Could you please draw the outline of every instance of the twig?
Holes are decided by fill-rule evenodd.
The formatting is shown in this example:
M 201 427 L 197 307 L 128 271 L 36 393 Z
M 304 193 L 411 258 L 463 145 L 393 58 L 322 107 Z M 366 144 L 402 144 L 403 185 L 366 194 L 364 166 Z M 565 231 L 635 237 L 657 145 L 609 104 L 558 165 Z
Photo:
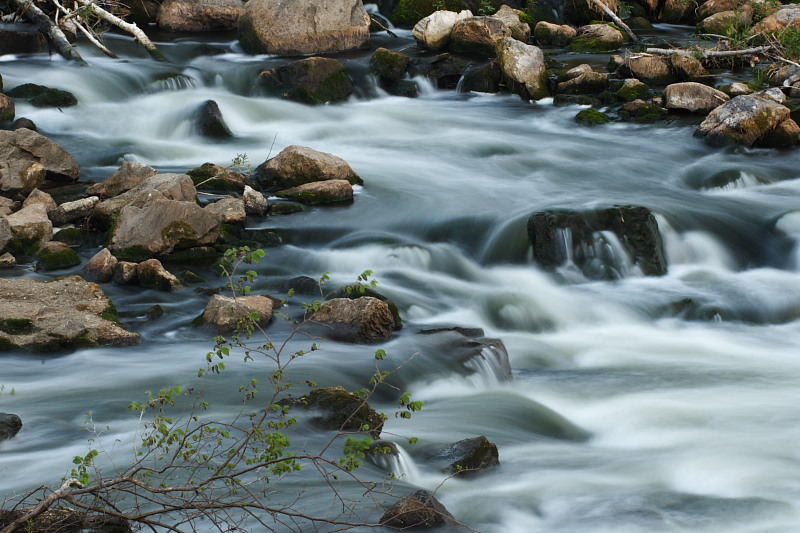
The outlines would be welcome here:
M 76 27 L 83 33 L 86 38 L 106 55 L 112 58 L 118 58 L 118 56 L 104 45 L 93 33 L 77 20 L 75 20 Z M 65 14 L 64 20 L 67 20 L 73 17 L 73 13 L 70 12 L 57 1 L 59 0 L 52 0 L 54 4 L 59 10 Z
M 82 64 L 86 64 L 84 59 L 68 40 L 61 29 L 43 12 L 34 4 L 32 0 L 11 0 L 17 6 L 18 6 L 25 18 L 38 27 L 41 32 L 45 34 L 56 49 L 65 59 L 75 61 Z
M 167 60 L 165 56 L 138 26 L 134 23 L 128 23 L 97 5 L 91 0 L 77 0 L 78 4 L 91 8 L 94 14 L 100 18 L 129 33 L 145 48 L 153 59 L 166 62 Z
M 595 4 L 611 18 L 615 24 L 625 31 L 633 42 L 638 42 L 639 39 L 629 26 L 628 26 L 609 8 L 600 0 L 590 0 Z
M 383 30 L 385 31 L 391 36 L 395 38 L 398 38 L 398 36 L 382 23 L 378 18 L 373 16 L 374 15 L 370 15 L 371 22 L 375 24 Z

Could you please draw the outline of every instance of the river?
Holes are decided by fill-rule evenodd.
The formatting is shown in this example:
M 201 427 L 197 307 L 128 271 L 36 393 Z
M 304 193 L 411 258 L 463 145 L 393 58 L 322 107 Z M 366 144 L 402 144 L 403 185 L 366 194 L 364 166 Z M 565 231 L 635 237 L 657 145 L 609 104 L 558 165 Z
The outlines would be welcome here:
M 345 158 L 364 180 L 352 205 L 251 221 L 250 226 L 277 230 L 285 244 L 268 250 L 255 290 L 277 295 L 291 277 L 330 274 L 332 286 L 353 281 L 364 269 L 374 269 L 379 290 L 398 304 L 406 326 L 384 346 L 358 346 L 323 340 L 321 350 L 293 366 L 293 378 L 360 389 L 373 368 L 372 351 L 383 348 L 398 361 L 420 352 L 420 362 L 404 375 L 404 385 L 427 406 L 409 421 L 390 418 L 385 431 L 420 438 L 420 449 L 483 434 L 498 445 L 501 465 L 481 476 L 447 481 L 436 494 L 458 519 L 486 533 L 652 533 L 656 532 L 795 533 L 800 519 L 800 346 L 800 215 L 783 216 L 800 208 L 800 159 L 796 152 L 710 147 L 692 136 L 693 125 L 682 119 L 651 125 L 620 123 L 588 129 L 573 122 L 577 106 L 555 107 L 550 99 L 528 104 L 515 96 L 439 91 L 423 81 L 419 99 L 387 96 L 362 79 L 360 93 L 342 104 L 311 107 L 252 94 L 256 73 L 279 60 L 241 55 L 233 40 L 188 36 L 159 40 L 172 63 L 154 63 L 123 36 L 109 37 L 125 60 L 103 58 L 84 46 L 92 68 L 75 67 L 56 57 L 0 58 L 6 88 L 28 82 L 69 89 L 81 104 L 58 111 L 18 104 L 17 115 L 27 117 L 79 159 L 84 179 L 95 181 L 110 175 L 124 157 L 167 171 L 185 171 L 207 161 L 225 165 L 243 153 L 254 166 L 290 144 L 306 145 Z M 126 324 L 143 335 L 136 347 L 81 350 L 63 355 L 4 354 L 0 360 L 0 411 L 18 413 L 26 424 L 20 436 L 0 445 L 0 496 L 9 497 L 67 474 L 73 456 L 99 446 L 117 463 L 129 460 L 138 419 L 125 407 L 148 391 L 179 383 L 204 388 L 218 417 L 238 409 L 237 387 L 248 375 L 266 372 L 268 366 L 248 362 L 205 381 L 195 377 L 211 344 L 210 333 L 189 326 L 208 298 L 189 287 L 173 294 L 106 285 Z M 643 277 L 617 256 L 618 281 L 593 281 L 566 267 L 554 273 L 541 270 L 531 261 L 525 226 L 531 213 L 548 208 L 583 208 L 618 204 L 641 204 L 656 212 L 670 268 L 663 277 Z M 445 334 L 423 339 L 418 330 L 442 326 L 478 327 L 507 346 L 514 380 L 498 380 L 486 364 L 473 375 L 442 363 L 452 339 Z M 193 109 L 209 98 L 217 102 L 236 139 L 216 144 L 193 133 Z M 444 478 L 403 438 L 391 436 L 409 453 L 396 493 L 417 487 L 435 490 Z M 323 512 L 336 506 L 323 484 L 302 473 L 303 507 Z M 313 449 L 327 436 L 298 428 L 294 443 Z M 364 79 L 369 53 L 348 54 L 348 68 Z M 377 43 L 408 50 L 413 42 L 406 31 L 396 40 L 381 36 Z M 160 320 L 146 321 L 145 311 L 157 302 L 167 311 Z M 362 508 L 367 520 L 377 520 L 383 509 L 367 501 Z M 360 475 L 379 479 L 380 469 L 365 464 Z M 102 439 L 83 429 L 89 412 Z M 12 274 L 47 279 L 23 265 Z M 392 412 L 388 398 L 376 398 L 375 407 Z M 211 47 L 222 54 L 200 55 Z M 209 270 L 201 273 L 219 286 Z M 276 336 L 288 330 L 276 323 Z

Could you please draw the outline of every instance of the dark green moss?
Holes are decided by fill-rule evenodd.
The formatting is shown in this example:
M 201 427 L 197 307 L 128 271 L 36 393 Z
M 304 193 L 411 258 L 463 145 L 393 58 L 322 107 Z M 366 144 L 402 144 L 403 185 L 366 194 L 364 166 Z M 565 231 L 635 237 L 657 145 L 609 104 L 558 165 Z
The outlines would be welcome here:
M 72 227 L 70 228 L 65 228 L 59 231 L 54 235 L 53 239 L 54 241 L 66 243 L 66 244 L 76 246 L 82 244 L 83 238 L 82 232 L 77 228 Z
M 633 108 L 624 108 L 620 110 L 620 116 L 625 120 L 643 123 L 651 123 L 662 119 L 667 115 L 667 110 L 654 104 L 644 103 Z
M 32 333 L 34 329 L 32 320 L 28 318 L 9 318 L 0 320 L 0 331 L 13 335 L 23 335 Z
M 54 250 L 46 247 L 39 251 L 37 259 L 38 260 L 37 267 L 42 270 L 48 271 L 69 268 L 80 264 L 81 260 L 76 251 L 68 247 L 62 249 Z
M 161 234 L 163 241 L 173 243 L 178 247 L 184 247 L 189 246 L 196 241 L 198 237 L 197 233 L 191 225 L 183 221 L 174 221 L 161 230 Z
M 114 322 L 118 322 L 119 318 L 117 308 L 113 302 L 109 301 L 109 303 L 105 310 L 99 314 L 100 317 L 106 320 Z
M 121 261 L 140 262 L 153 258 L 154 254 L 142 246 L 138 245 L 129 247 L 119 251 L 115 251 L 114 255 Z
M 381 78 L 388 80 L 398 80 L 404 77 L 409 64 L 410 58 L 401 52 L 389 50 L 385 48 L 378 48 L 374 53 L 370 61 L 370 67 L 372 72 Z
M 647 98 L 650 92 L 648 87 L 645 84 L 637 85 L 626 87 L 621 87 L 615 94 L 623 101 L 630 101 Z
M 375 438 L 379 437 L 384 421 L 383 417 L 367 404 L 361 396 L 348 391 L 342 387 L 330 387 L 314 390 L 299 399 L 297 403 L 302 406 L 324 410 L 326 414 L 311 419 L 315 424 L 325 429 L 352 431 L 363 431 L 366 426 L 370 429 L 366 430 Z
M 14 343 L 9 339 L 0 335 L 0 352 L 14 350 L 20 347 Z
M 243 189 L 243 185 L 236 182 L 233 178 L 233 172 L 229 170 L 212 163 L 206 163 L 187 172 L 191 178 L 196 187 L 206 190 L 229 192 L 230 191 L 239 191 Z
M 197 274 L 190 270 L 184 270 L 178 274 L 178 278 L 185 284 L 203 283 L 207 280 Z
M 27 257 L 35 255 L 40 247 L 41 243 L 39 239 L 32 238 L 32 239 L 15 238 L 7 243 L 5 250 L 16 256 L 25 256 Z
M 581 111 L 575 116 L 575 120 L 579 123 L 586 126 L 592 126 L 605 124 L 611 121 L 609 116 L 595 109 L 586 109 Z
M 275 202 L 270 204 L 269 212 L 273 215 L 284 215 L 293 214 L 298 212 L 302 212 L 304 208 L 301 204 L 292 202 Z
M 462 0 L 399 0 L 392 14 L 391 18 L 394 23 L 398 25 L 410 27 L 417 23 L 420 20 L 438 10 L 444 9 L 458 12 L 468 8 L 467 4 Z
M 31 104 L 37 107 L 69 107 L 77 105 L 78 101 L 73 94 L 67 91 L 59 89 L 55 89 L 40 85 L 32 84 L 23 84 L 9 91 L 7 94 L 15 98 L 25 99 L 29 99 Z
M 618 49 L 618 46 L 611 45 L 591 36 L 578 36 L 571 40 L 568 47 L 572 52 L 581 53 L 607 53 L 612 52 Z

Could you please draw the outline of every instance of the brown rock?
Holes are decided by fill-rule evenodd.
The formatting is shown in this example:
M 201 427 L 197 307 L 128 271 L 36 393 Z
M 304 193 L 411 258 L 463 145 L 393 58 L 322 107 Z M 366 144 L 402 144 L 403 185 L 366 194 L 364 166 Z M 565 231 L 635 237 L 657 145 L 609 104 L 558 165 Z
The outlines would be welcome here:
M 103 248 L 88 261 L 84 268 L 87 275 L 92 281 L 103 282 L 108 282 L 113 278 L 118 261 L 107 248 Z
M 299 186 L 276 192 L 277 196 L 310 205 L 328 204 L 353 201 L 353 189 L 351 184 L 345 180 L 328 180 L 317 182 L 307 183 Z
M 557 88 L 559 93 L 570 94 L 593 94 L 600 93 L 606 90 L 609 86 L 608 75 L 601 73 L 591 71 L 589 72 L 584 72 L 577 76 L 564 82 L 559 83 Z
M 4 196 L 0 196 L 0 216 L 5 216 L 10 214 L 19 207 L 19 203 L 11 199 Z
M 531 30 L 530 25 L 522 21 L 520 17 L 524 12 L 518 9 L 515 9 L 505 4 L 503 4 L 492 16 L 501 20 L 512 32 L 511 36 L 516 39 L 521 41 L 527 43 L 531 36 Z
M 688 54 L 676 54 L 669 57 L 673 71 L 679 81 L 695 81 L 708 75 L 709 74 L 698 59 Z
M 800 127 L 793 119 L 787 119 L 780 123 L 777 127 L 770 131 L 755 143 L 760 147 L 773 148 L 788 148 L 800 144 Z
M 698 25 L 700 31 L 713 34 L 726 34 L 732 28 L 740 28 L 744 29 L 748 28 L 752 23 L 753 10 L 748 4 L 736 10 L 718 12 L 702 20 Z
M 713 110 L 695 131 L 695 135 L 703 137 L 712 145 L 722 145 L 734 143 L 750 146 L 766 135 L 780 124 L 789 118 L 790 109 L 769 99 L 753 95 L 743 95 L 734 98 Z
M 266 215 L 269 208 L 269 204 L 267 198 L 259 192 L 248 186 L 245 186 L 243 197 L 245 211 L 247 215 L 262 217 Z
M 439 10 L 424 18 L 417 22 L 412 31 L 412 34 L 421 47 L 434 51 L 440 51 L 447 47 L 453 27 L 460 20 L 473 17 L 473 13 L 469 10 L 465 10 L 458 13 L 451 11 L 443 10 Z
M 51 195 L 42 191 L 37 188 L 32 190 L 22 204 L 23 207 L 27 207 L 36 204 L 43 205 L 47 211 L 56 208 L 57 206 Z
M 248 53 L 262 53 L 288 55 L 295 55 L 341 51 L 360 47 L 369 40 L 369 31 L 370 19 L 363 7 L 361 0 L 316 0 L 312 3 L 303 4 L 282 0 L 250 0 L 246 5 L 245 10 L 239 21 L 239 33 L 242 46 Z
M 425 490 L 418 490 L 399 501 L 386 511 L 379 522 L 384 526 L 399 530 L 406 530 L 431 529 L 443 526 L 452 521 L 453 517 L 441 503 L 429 492 Z
M 115 283 L 121 285 L 133 285 L 138 281 L 137 274 L 137 268 L 138 264 L 134 262 L 124 261 L 118 261 L 114 268 L 114 273 L 112 278 Z
M 479 16 L 460 20 L 455 24 L 450 35 L 450 43 L 449 48 L 453 53 L 472 54 L 490 58 L 496 54 L 496 45 L 501 39 L 513 36 L 510 28 L 504 24 L 502 20 L 492 17 Z
M 240 0 L 165 0 L 161 5 L 158 11 L 158 23 L 159 27 L 168 31 L 183 32 L 229 31 L 237 28 L 239 18 L 244 8 L 244 3 Z
M 139 335 L 127 331 L 111 320 L 115 315 L 113 304 L 97 284 L 88 282 L 77 276 L 70 276 L 47 282 L 26 279 L 0 279 L 0 338 L 5 346 L 36 350 L 49 350 L 85 346 L 135 344 L 139 339 Z
M 729 96 L 723 92 L 708 86 L 694 82 L 686 82 L 668 85 L 664 94 L 664 106 L 668 109 L 685 111 L 706 114 L 729 100 Z
M 10 122 L 14 120 L 15 116 L 15 104 L 13 98 L 4 94 L 0 94 L 0 122 Z
M 266 161 L 257 167 L 254 174 L 258 180 L 265 188 L 273 190 L 281 188 L 295 187 L 306 183 L 329 180 L 346 180 L 353 185 L 362 183 L 361 179 L 345 160 L 329 153 L 321 152 L 302 146 L 293 145 L 285 148 L 275 157 Z
M 625 64 L 620 69 L 626 76 L 630 76 L 638 79 L 642 81 L 658 84 L 667 84 L 673 82 L 674 78 L 669 60 L 661 56 L 649 55 L 643 55 L 639 56 L 630 56 L 625 59 Z
M 537 43 L 546 46 L 566 46 L 577 34 L 577 30 L 569 25 L 560 25 L 551 23 L 544 21 L 538 21 L 534 29 L 534 36 Z
M 156 259 L 150 259 L 139 263 L 136 267 L 136 275 L 140 286 L 152 289 L 166 291 L 172 291 L 181 287 L 181 283 L 179 282 L 178 278 L 165 269 L 160 261 Z
M 267 94 L 311 105 L 317 105 L 346 100 L 353 92 L 354 88 L 353 81 L 347 73 L 344 64 L 337 59 L 322 57 L 310 57 L 264 71 L 259 74 L 258 84 Z
M 104 217 L 109 217 L 120 212 L 127 205 L 142 207 L 156 200 L 165 199 L 186 202 L 195 202 L 197 193 L 191 178 L 184 174 L 157 174 L 143 180 L 140 184 L 125 192 L 101 202 L 95 207 L 95 214 Z
M 48 211 L 48 215 L 53 223 L 58 226 L 81 219 L 85 219 L 92 215 L 95 207 L 100 201 L 96 195 L 90 197 L 81 199 L 70 202 L 66 202 L 53 209 Z
M 46 208 L 40 204 L 33 204 L 5 217 L 13 233 L 15 239 L 22 241 L 26 245 L 35 248 L 46 242 L 51 241 L 53 234 L 53 226 L 47 215 Z
M 794 4 L 790 4 L 782 7 L 775 13 L 765 18 L 753 27 L 752 32 L 754 35 L 760 33 L 774 33 L 782 30 L 786 28 L 800 25 L 800 6 Z
M 0 190 L 15 193 L 26 194 L 40 185 L 45 178 L 52 179 L 73 181 L 78 178 L 80 171 L 77 163 L 67 151 L 57 144 L 45 137 L 33 131 L 23 128 L 18 130 L 8 131 L 0 131 Z
M 741 4 L 741 0 L 707 0 L 700 5 L 697 10 L 698 19 L 703 20 L 714 14 L 726 11 L 733 11 Z
M 694 19 L 694 14 L 698 3 L 697 0 L 665 0 L 659 16 L 659 21 L 669 23 L 691 23 Z
M 116 196 L 137 186 L 147 179 L 157 174 L 157 171 L 151 167 L 137 162 L 125 161 L 117 171 L 104 181 L 93 185 L 88 188 L 86 193 L 90 195 L 96 195 L 102 198 L 107 198 Z
M 222 223 L 243 224 L 246 219 L 246 213 L 243 199 L 227 197 L 207 205 L 204 209 L 222 221 Z
M 539 99 L 548 95 L 546 67 L 543 52 L 538 47 L 526 44 L 509 37 L 501 40 L 497 46 L 497 61 L 500 67 L 504 80 L 511 90 L 525 99 Z
M 16 258 L 10 253 L 3 253 L 0 257 L 0 268 L 4 269 L 9 268 L 16 266 Z
M 271 298 L 259 295 L 249 296 L 241 296 L 236 298 L 219 295 L 214 295 L 208 303 L 202 315 L 203 323 L 213 326 L 221 333 L 227 333 L 242 329 L 242 320 L 246 324 L 250 323 L 251 315 L 256 312 L 258 318 L 254 321 L 259 325 L 264 326 L 272 320 L 273 312 L 273 302 Z
M 320 325 L 327 336 L 348 342 L 367 343 L 384 341 L 390 338 L 395 328 L 395 321 L 388 304 L 376 298 L 366 296 L 354 299 L 344 298 L 335 298 L 324 303 L 321 307 L 310 319 L 311 324 Z

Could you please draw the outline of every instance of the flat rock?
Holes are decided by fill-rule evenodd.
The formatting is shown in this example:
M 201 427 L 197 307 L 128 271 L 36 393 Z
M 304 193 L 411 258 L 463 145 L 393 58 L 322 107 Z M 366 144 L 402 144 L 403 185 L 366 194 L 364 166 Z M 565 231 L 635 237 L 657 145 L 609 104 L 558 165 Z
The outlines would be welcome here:
M 23 128 L 11 131 L 0 130 L 0 191 L 12 193 L 27 194 L 42 183 L 45 178 L 66 181 L 75 181 L 81 172 L 76 161 L 64 148 L 47 138 L 29 129 Z
M 246 219 L 245 202 L 239 198 L 228 197 L 223 198 L 204 207 L 204 209 L 220 220 L 225 224 L 243 224 Z
M 244 3 L 240 0 L 204 0 L 200 1 L 184 0 L 165 0 L 158 9 L 157 21 L 160 28 L 168 31 L 181 32 L 195 32 L 228 31 L 237 29 L 239 20 L 244 8 Z
M 128 345 L 138 343 L 139 335 L 126 330 L 113 320 L 116 314 L 112 302 L 97 284 L 88 282 L 78 276 L 69 276 L 46 282 L 23 278 L 11 279 L 0 279 L 0 344 L 4 349 L 53 350 L 85 346 L 112 345 Z
M 197 194 L 193 181 L 187 174 L 156 174 L 145 179 L 135 187 L 123 193 L 100 202 L 95 208 L 95 215 L 105 218 L 109 218 L 121 212 L 124 207 L 129 205 L 142 207 L 154 201 L 164 199 L 185 202 L 195 202 Z
M 664 106 L 668 109 L 685 111 L 695 113 L 707 113 L 731 99 L 728 95 L 723 92 L 708 86 L 694 82 L 685 82 L 681 83 L 672 84 L 666 87 L 664 95 Z
M 137 162 L 125 161 L 117 171 L 104 181 L 99 183 L 94 184 L 87 189 L 86 193 L 89 195 L 96 195 L 105 198 L 114 197 L 139 185 L 148 178 L 156 175 L 157 171 L 151 167 Z
M 347 180 L 329 180 L 303 184 L 296 187 L 276 192 L 277 196 L 309 205 L 319 205 L 339 203 L 352 201 L 353 197 L 353 187 Z
M 258 295 L 234 297 L 214 295 L 208 303 L 201 317 L 203 323 L 211 326 L 221 333 L 229 333 L 241 329 L 241 321 L 248 321 L 254 312 L 257 316 L 255 323 L 264 326 L 273 319 L 273 300 L 269 297 Z
M 353 185 L 362 183 L 361 179 L 344 159 L 329 153 L 318 151 L 308 147 L 293 145 L 285 148 L 275 157 L 266 161 L 257 167 L 254 174 L 259 183 L 267 189 L 273 190 L 289 188 L 308 183 L 330 180 L 346 180 Z

